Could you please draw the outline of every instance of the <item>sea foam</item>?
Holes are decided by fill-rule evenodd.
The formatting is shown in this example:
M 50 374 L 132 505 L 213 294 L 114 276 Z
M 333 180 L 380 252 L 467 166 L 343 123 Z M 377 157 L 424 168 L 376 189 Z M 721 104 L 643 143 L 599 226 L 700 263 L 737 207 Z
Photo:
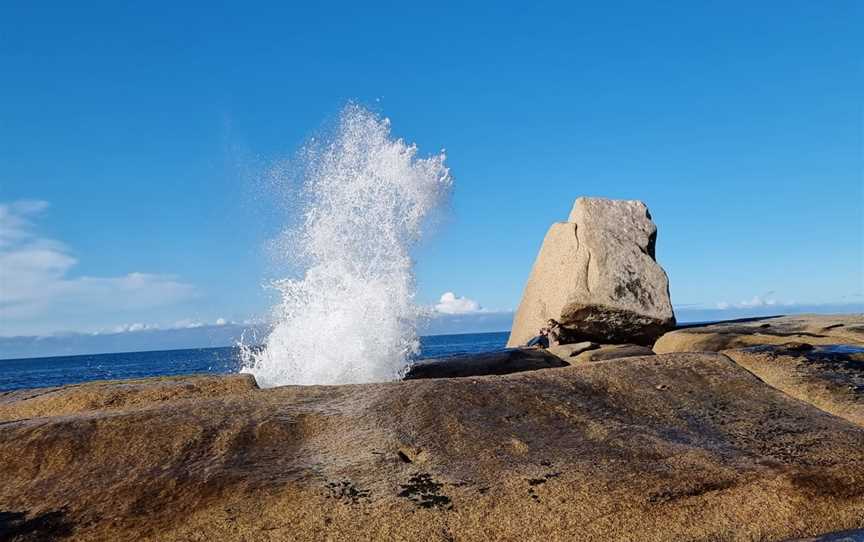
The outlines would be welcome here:
M 303 277 L 282 279 L 274 283 L 282 299 L 273 311 L 274 325 L 262 349 L 244 348 L 245 366 L 242 371 L 253 374 L 260 386 L 358 383 L 391 379 L 418 353 L 419 345 L 416 329 L 423 310 L 415 304 L 415 288 L 411 248 L 419 240 L 430 213 L 447 200 L 453 183 L 443 153 L 420 159 L 416 146 L 390 136 L 390 121 L 354 104 L 344 108 L 332 136 L 308 144 L 300 154 L 302 181 L 298 200 L 301 219 L 287 234 L 281 250 Z

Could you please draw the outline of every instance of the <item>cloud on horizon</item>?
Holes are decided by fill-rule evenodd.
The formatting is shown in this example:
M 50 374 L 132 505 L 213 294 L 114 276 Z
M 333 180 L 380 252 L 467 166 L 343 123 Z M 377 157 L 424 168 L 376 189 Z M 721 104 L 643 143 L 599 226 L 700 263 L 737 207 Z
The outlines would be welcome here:
M 149 324 L 139 322 L 126 324 L 121 324 L 108 329 L 92 332 L 93 335 L 104 334 L 132 333 L 142 331 L 163 331 L 185 329 L 192 329 L 210 326 L 214 326 L 219 327 L 229 325 L 238 325 L 221 317 L 216 319 L 214 323 L 208 323 L 190 319 L 186 319 L 180 320 L 171 325 Z M 251 325 L 251 322 L 246 322 L 247 325 Z
M 764 294 L 754 296 L 748 300 L 743 300 L 737 303 L 732 303 L 725 301 L 721 301 L 716 304 L 716 308 L 721 310 L 734 309 L 746 309 L 762 307 L 785 306 L 791 306 L 796 304 L 793 302 L 781 302 L 774 298 L 775 292 L 771 291 Z
M 458 297 L 452 292 L 448 291 L 441 295 L 438 303 L 434 307 L 435 311 L 439 313 L 451 315 L 456 314 L 468 314 L 484 311 L 478 302 L 466 297 Z
M 193 298 L 196 294 L 195 287 L 178 279 L 173 275 L 133 272 L 120 276 L 109 277 L 73 276 L 71 272 L 78 262 L 71 249 L 59 240 L 41 236 L 36 225 L 37 220 L 49 206 L 49 202 L 38 200 L 22 200 L 0 204 L 0 319 L 3 323 L 0 335 L 40 334 L 49 330 L 38 329 L 48 317 L 62 317 L 71 324 L 86 326 L 102 315 L 167 306 Z
M 257 343 L 265 338 L 270 327 L 267 322 L 220 323 L 221 318 L 211 325 L 191 320 L 184 320 L 167 327 L 141 324 L 127 324 L 120 333 L 111 329 L 98 333 L 72 333 L 50 336 L 0 337 L 0 359 L 98 353 L 230 346 L 242 339 L 247 343 Z M 820 313 L 864 313 L 864 303 L 783 306 L 781 310 L 773 310 L 768 306 L 738 309 L 696 308 L 692 306 L 676 306 L 676 314 L 680 323 L 706 322 L 747 317 L 771 316 L 779 314 Z M 512 323 L 513 311 L 482 311 L 465 314 L 447 314 L 439 313 L 423 322 L 418 331 L 423 335 L 434 335 L 509 331 Z

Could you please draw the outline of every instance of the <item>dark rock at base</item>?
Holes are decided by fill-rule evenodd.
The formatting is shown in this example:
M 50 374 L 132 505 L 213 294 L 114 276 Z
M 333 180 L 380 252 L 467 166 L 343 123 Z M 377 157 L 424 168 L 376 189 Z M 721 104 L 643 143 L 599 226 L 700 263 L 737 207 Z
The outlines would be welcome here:
M 522 348 L 513 348 L 495 352 L 462 355 L 424 360 L 411 365 L 404 373 L 403 380 L 425 379 L 432 378 L 456 378 L 489 375 L 500 375 L 566 366 L 568 363 L 544 349 Z
M 675 325 L 674 320 L 663 320 L 621 309 L 602 305 L 571 303 L 563 309 L 559 319 L 564 331 L 571 340 L 578 341 L 588 340 L 603 343 L 616 343 L 620 342 L 633 343 L 645 346 L 651 346 L 661 336 Z
M 785 541 L 788 542 L 864 542 L 864 529 L 856 529 L 856 530 L 828 533 L 822 535 L 814 538 L 798 539 Z

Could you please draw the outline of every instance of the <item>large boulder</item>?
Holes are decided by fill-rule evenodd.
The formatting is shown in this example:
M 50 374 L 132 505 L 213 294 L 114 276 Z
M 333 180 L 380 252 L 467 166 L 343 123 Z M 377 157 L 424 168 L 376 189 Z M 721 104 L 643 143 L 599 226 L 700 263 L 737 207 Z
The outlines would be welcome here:
M 661 335 L 676 324 L 670 299 L 667 275 L 655 259 L 656 228 L 645 204 L 639 201 L 580 197 L 576 201 L 567 222 L 553 224 L 547 233 L 530 275 L 514 320 L 508 346 L 524 345 L 550 318 L 560 321 L 565 328 L 566 339 L 570 341 L 588 340 L 605 343 L 632 343 L 649 346 Z
M 703 325 L 684 326 L 680 329 L 666 333 L 656 342 L 653 348 L 656 353 L 687 352 L 717 352 L 729 349 L 796 342 L 818 345 L 841 344 L 864 344 L 864 314 L 848 314 L 846 315 L 800 315 L 739 319 Z
M 290 386 L 260 390 L 234 379 L 202 393 L 151 395 L 116 405 L 78 402 L 80 413 L 58 402 L 56 414 L 47 403 L 33 412 L 14 404 L 39 399 L 32 394 L 16 394 L 0 405 L 0 496 L 0 539 L 13 541 L 62 539 L 95 541 L 266 540 L 583 541 L 780 540 L 864 527 L 864 429 L 773 389 L 724 356 L 716 354 L 672 354 L 593 363 L 507 375 L 336 386 Z M 104 396 L 125 383 L 111 383 L 94 392 Z

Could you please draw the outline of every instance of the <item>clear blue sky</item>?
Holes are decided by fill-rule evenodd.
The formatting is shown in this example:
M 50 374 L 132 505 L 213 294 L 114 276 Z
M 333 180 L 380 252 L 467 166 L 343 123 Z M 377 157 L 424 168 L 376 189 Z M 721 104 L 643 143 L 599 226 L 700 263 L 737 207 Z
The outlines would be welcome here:
M 371 105 L 392 120 L 394 132 L 430 153 L 445 147 L 456 182 L 450 217 L 416 253 L 419 301 L 433 304 L 447 290 L 490 309 L 514 309 L 540 242 L 551 222 L 565 219 L 575 197 L 583 195 L 644 199 L 659 226 L 658 257 L 669 274 L 674 305 L 710 307 L 767 303 L 861 303 L 864 261 L 862 172 L 863 4 L 853 0 L 771 2 L 651 2 L 527 4 L 397 3 L 383 5 L 288 3 L 144 3 L 140 5 L 8 2 L 0 10 L 0 204 L 5 204 L 6 242 L 0 235 L 0 255 L 18 263 L 0 270 L 5 309 L 0 335 L 103 329 L 124 325 L 238 321 L 266 315 L 271 300 L 260 285 L 274 274 L 261 248 L 283 221 L 269 194 L 253 178 L 263 164 L 290 156 L 302 141 L 350 100 Z M 21 255 L 24 244 L 38 252 Z

